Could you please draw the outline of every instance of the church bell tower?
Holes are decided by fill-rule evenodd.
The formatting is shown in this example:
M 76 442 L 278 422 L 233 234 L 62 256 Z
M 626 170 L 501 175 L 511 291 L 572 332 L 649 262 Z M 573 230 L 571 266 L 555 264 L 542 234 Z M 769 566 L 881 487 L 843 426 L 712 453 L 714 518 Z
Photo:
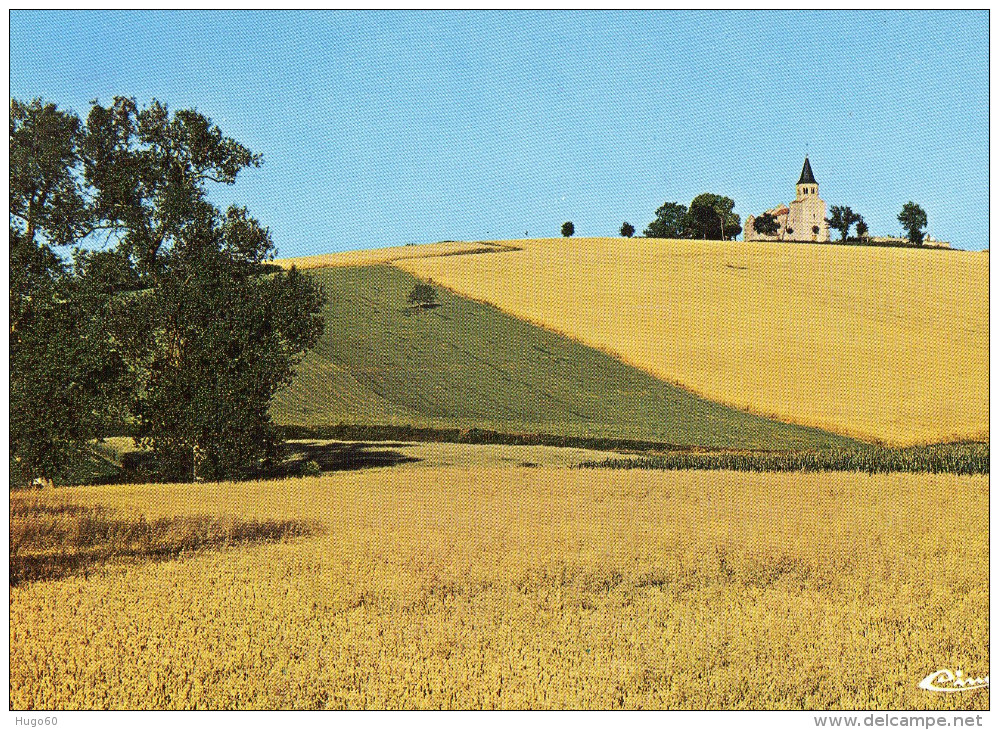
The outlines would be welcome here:
M 799 179 L 796 185 L 796 199 L 790 203 L 786 231 L 786 240 L 820 242 L 829 242 L 829 229 L 826 217 L 826 204 L 818 195 L 818 184 L 813 173 L 808 157 L 806 156 Z
M 796 186 L 797 199 L 799 200 L 813 196 L 818 197 L 818 184 L 812 171 L 808 157 L 806 155 L 801 174 Z

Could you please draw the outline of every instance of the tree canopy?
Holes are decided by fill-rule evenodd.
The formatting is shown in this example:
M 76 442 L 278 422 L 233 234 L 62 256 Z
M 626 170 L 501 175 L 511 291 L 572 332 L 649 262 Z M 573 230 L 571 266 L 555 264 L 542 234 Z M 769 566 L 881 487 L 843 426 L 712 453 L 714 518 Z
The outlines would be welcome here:
M 849 231 L 854 224 L 862 221 L 861 216 L 857 214 L 848 206 L 834 206 L 830 207 L 830 215 L 826 220 L 831 228 L 840 232 L 841 236 L 841 240 L 846 240 L 849 236 Z
M 922 245 L 925 233 L 923 230 L 926 226 L 928 221 L 926 213 L 921 206 L 912 201 L 908 201 L 903 207 L 898 216 L 898 220 L 906 231 L 909 239 L 913 244 Z
M 240 172 L 262 160 L 194 110 L 171 111 L 157 100 L 141 109 L 133 98 L 116 97 L 108 107 L 94 101 L 85 122 L 51 103 L 11 101 L 10 132 L 11 399 L 12 425 L 10 441 L 12 471 L 56 477 L 69 458 L 90 439 L 126 425 L 180 477 L 228 478 L 273 456 L 277 440 L 267 410 L 275 391 L 287 383 L 299 358 L 321 335 L 322 291 L 299 271 L 272 272 L 274 246 L 268 231 L 243 208 L 217 209 L 206 196 L 209 183 L 233 184 Z
M 636 228 L 629 222 L 625 221 L 622 225 L 620 229 L 620 235 L 623 237 L 630 238 L 634 236 Z
M 430 283 L 420 282 L 414 286 L 407 299 L 408 303 L 414 306 L 424 308 L 432 308 L 437 302 L 437 291 Z
M 856 222 L 856 230 L 858 238 L 862 240 L 866 238 L 869 230 L 868 225 L 862 217 Z
M 674 202 L 664 202 L 656 211 L 656 219 L 647 226 L 644 232 L 644 236 L 650 238 L 670 238 L 677 239 L 690 237 L 690 224 L 687 206 Z
M 689 208 L 689 215 L 694 236 L 706 239 L 721 240 L 734 239 L 742 230 L 740 216 L 733 212 L 735 203 L 731 198 L 711 193 L 702 193 L 693 199 Z
M 574 235 L 575 229 L 574 225 L 571 221 L 567 221 L 562 224 L 561 229 L 561 233 L 563 237 L 570 237 Z
M 780 227 L 778 220 L 772 213 L 765 213 L 753 219 L 753 228 L 756 233 L 769 236 L 774 236 L 779 233 Z
M 694 198 L 689 207 L 675 202 L 666 202 L 656 210 L 656 220 L 649 224 L 644 233 L 647 238 L 699 238 L 721 240 L 732 239 L 742 231 L 740 216 L 733 212 L 734 201 L 730 198 L 710 193 L 704 193 Z

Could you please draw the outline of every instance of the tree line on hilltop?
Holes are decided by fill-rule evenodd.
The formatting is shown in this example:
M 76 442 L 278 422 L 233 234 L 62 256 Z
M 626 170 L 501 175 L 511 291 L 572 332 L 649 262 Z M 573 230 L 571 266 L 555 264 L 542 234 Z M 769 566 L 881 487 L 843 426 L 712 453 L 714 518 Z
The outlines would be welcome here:
M 731 240 L 742 232 L 740 216 L 733 211 L 735 203 L 731 198 L 712 193 L 704 193 L 694 198 L 690 205 L 667 201 L 656 210 L 656 217 L 645 229 L 643 235 L 647 238 Z M 848 206 L 830 206 L 830 214 L 826 221 L 832 229 L 840 233 L 842 241 L 852 240 L 863 241 L 868 240 L 869 228 L 863 218 Z M 903 207 L 897 218 L 906 231 L 908 240 L 915 245 L 921 245 L 924 239 L 927 220 L 926 212 L 916 203 L 909 201 Z M 774 214 L 768 212 L 754 218 L 752 225 L 754 232 L 775 237 L 780 231 L 780 223 Z M 622 237 L 631 238 L 637 233 L 634 224 L 624 221 L 619 232 Z M 575 234 L 575 226 L 570 220 L 562 223 L 561 232 L 565 238 Z M 850 239 L 851 229 L 856 230 L 856 239 Z M 814 226 L 813 233 L 818 233 L 818 226 Z
M 10 101 L 10 434 L 9 439 L 11 484 L 37 478 L 60 479 L 97 436 L 128 432 L 156 453 L 165 473 L 175 478 L 231 478 L 275 458 L 279 440 L 267 410 L 276 391 L 290 381 L 295 363 L 322 333 L 322 291 L 298 270 L 281 271 L 269 263 L 275 251 L 270 234 L 244 207 L 218 208 L 206 197 L 209 184 L 233 185 L 241 171 L 261 165 L 261 159 L 194 110 L 171 111 L 157 100 L 142 108 L 132 98 L 116 97 L 108 107 L 93 101 L 86 119 L 42 101 Z
M 702 193 L 693 199 L 689 207 L 675 202 L 666 202 L 656 210 L 656 218 L 645 228 L 643 236 L 649 238 L 732 240 L 742 232 L 741 217 L 733 211 L 735 203 L 732 198 L 712 193 Z M 629 238 L 633 237 L 636 231 L 635 226 L 625 220 L 620 229 L 620 236 Z M 572 236 L 575 231 L 573 223 L 569 221 L 562 224 L 561 234 L 566 237 Z

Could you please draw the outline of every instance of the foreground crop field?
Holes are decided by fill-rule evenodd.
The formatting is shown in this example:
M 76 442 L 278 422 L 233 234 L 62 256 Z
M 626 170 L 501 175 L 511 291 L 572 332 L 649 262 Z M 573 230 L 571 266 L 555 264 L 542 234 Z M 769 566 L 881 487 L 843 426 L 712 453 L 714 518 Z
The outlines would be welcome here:
M 508 242 L 519 249 L 491 255 L 407 259 L 394 264 L 474 299 L 487 301 L 512 314 L 613 353 L 660 378 L 680 384 L 712 400 L 797 423 L 901 445 L 964 438 L 988 438 L 988 253 L 846 246 L 637 239 L 560 239 Z
M 272 411 L 277 423 L 309 426 L 345 423 L 489 429 L 507 433 L 542 433 L 588 437 L 628 438 L 691 446 L 778 449 L 823 448 L 846 445 L 846 439 L 825 432 L 759 417 L 700 398 L 628 365 L 600 351 L 518 319 L 490 306 L 442 291 L 439 307 L 423 310 L 407 306 L 407 297 L 419 280 L 395 267 L 381 266 L 327 268 L 312 273 L 323 286 L 328 299 L 323 311 L 327 326 L 321 342 L 307 354 L 290 386 L 276 396 Z M 499 258 L 508 254 L 492 253 L 471 258 Z
M 278 542 L 202 547 L 172 559 L 150 560 L 129 556 L 62 579 L 27 581 L 10 589 L 10 705 L 12 709 L 135 708 L 457 708 L 986 708 L 988 690 L 946 695 L 918 690 L 918 680 L 942 666 L 980 675 L 988 672 L 988 478 L 983 476 L 614 471 L 503 467 L 438 468 L 413 465 L 274 482 L 68 488 L 37 495 L 12 494 L 11 501 L 42 500 L 57 515 L 65 502 L 157 525 L 199 524 L 249 525 L 251 539 L 267 524 L 292 530 Z

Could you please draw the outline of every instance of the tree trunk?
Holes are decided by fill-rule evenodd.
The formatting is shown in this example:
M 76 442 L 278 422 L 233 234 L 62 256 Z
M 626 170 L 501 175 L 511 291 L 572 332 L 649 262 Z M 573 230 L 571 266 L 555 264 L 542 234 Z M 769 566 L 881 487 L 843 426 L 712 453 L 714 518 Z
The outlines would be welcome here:
M 198 444 L 192 445 L 192 481 L 198 482 L 203 480 L 203 465 L 205 457 L 203 450 Z

